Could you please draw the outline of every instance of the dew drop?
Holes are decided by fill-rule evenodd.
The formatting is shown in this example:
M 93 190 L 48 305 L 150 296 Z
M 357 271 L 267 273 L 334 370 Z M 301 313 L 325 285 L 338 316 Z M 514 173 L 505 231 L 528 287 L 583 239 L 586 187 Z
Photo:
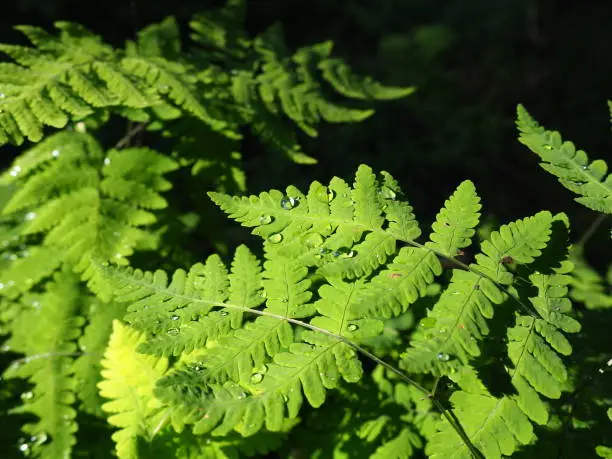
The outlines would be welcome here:
M 21 394 L 21 399 L 25 401 L 30 400 L 32 399 L 34 395 L 32 391 L 28 391 Z
M 106 166 L 110 165 L 111 161 L 110 158 L 106 157 L 104 160 L 104 165 Z
M 179 316 L 177 315 L 172 315 L 171 318 L 171 320 L 175 321 L 179 319 Z
M 30 221 L 36 218 L 37 214 L 34 212 L 29 212 L 25 215 L 24 220 L 29 221 Z
M 358 330 L 358 325 L 354 324 L 349 324 L 347 328 L 348 331 L 353 332 Z
M 245 399 L 247 395 L 245 392 L 241 392 L 242 393 L 238 394 L 238 397 L 236 398 L 241 399 Z
M 395 200 L 397 195 L 396 196 L 396 192 L 389 187 L 388 186 L 384 186 L 382 187 L 381 188 L 380 193 L 384 199 L 386 199 Z
M 16 166 L 11 169 L 10 174 L 11 176 L 15 177 L 21 172 L 21 168 L 20 166 Z
M 280 203 L 281 207 L 285 210 L 290 210 L 297 206 L 298 202 L 298 198 L 290 197 L 286 197 L 282 198 Z
M 51 155 L 55 158 L 59 157 L 60 155 L 60 151 L 58 149 L 54 149 L 51 153 Z
M 274 233 L 269 236 L 268 239 L 271 243 L 279 243 L 282 241 L 283 237 L 284 236 L 280 233 Z
M 269 224 L 275 219 L 271 216 L 269 215 L 261 215 L 259 218 L 259 220 L 260 224 L 265 225 Z
M 450 360 L 450 356 L 448 354 L 442 353 L 438 353 L 437 356 L 438 360 L 444 361 L 448 361 Z
M 47 442 L 48 438 L 48 435 L 44 432 L 42 432 L 37 435 L 32 436 L 30 440 L 33 444 L 37 445 L 41 445 Z
M 224 317 L 229 315 L 229 312 L 227 311 L 222 311 L 221 310 L 220 315 Z
M 333 256 L 337 258 L 338 257 L 340 256 L 341 252 L 337 251 L 334 251 L 332 254 Z
M 179 333 L 179 329 L 177 328 L 171 328 L 167 330 L 167 334 L 171 336 L 177 336 Z
M 259 373 L 254 373 L 251 377 L 250 379 L 251 383 L 256 384 L 261 383 L 264 377 L 263 374 Z
M 22 443 L 21 441 L 18 447 L 21 452 L 27 455 L 29 452 L 29 448 L 30 448 L 29 444 L 24 441 Z

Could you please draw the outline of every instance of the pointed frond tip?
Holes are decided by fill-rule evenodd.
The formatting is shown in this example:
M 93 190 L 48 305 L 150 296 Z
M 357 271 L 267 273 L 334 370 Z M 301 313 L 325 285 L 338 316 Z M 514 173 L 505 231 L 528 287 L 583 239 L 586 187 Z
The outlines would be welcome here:
M 563 141 L 559 132 L 546 130 L 531 116 L 523 106 L 519 105 L 517 109 L 517 125 L 520 132 L 519 141 L 524 144 L 541 158 L 541 167 L 558 178 L 559 182 L 565 187 L 579 196 L 575 200 L 586 207 L 603 213 L 612 214 L 612 174 L 608 174 L 608 166 L 604 160 L 598 159 L 590 162 L 586 153 L 582 150 L 577 150 L 572 142 Z

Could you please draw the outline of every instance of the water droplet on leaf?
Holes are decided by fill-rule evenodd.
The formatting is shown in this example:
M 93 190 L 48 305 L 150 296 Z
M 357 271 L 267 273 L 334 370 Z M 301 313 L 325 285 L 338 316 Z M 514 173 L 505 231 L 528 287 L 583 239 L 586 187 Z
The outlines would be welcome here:
M 265 225 L 269 224 L 275 219 L 271 216 L 269 215 L 261 215 L 259 218 L 259 220 L 260 224 Z
M 298 199 L 293 197 L 286 197 L 282 199 L 281 200 L 280 204 L 282 208 L 286 210 L 290 210 L 294 208 L 298 203 Z
M 395 200 L 397 195 L 396 196 L 396 192 L 389 187 L 387 186 L 382 186 L 380 192 L 380 193 L 384 199 L 388 199 Z
M 353 332 L 358 330 L 358 325 L 354 324 L 349 324 L 347 328 L 348 331 Z
M 27 221 L 30 221 L 36 218 L 37 214 L 34 212 L 29 212 L 25 215 L 24 219 Z
M 444 361 L 448 361 L 450 360 L 450 356 L 448 354 L 442 353 L 438 353 L 437 356 L 438 360 Z
M 272 243 L 280 243 L 282 240 L 283 239 L 283 235 L 280 233 L 274 233 L 268 237 L 268 240 Z
M 179 329 L 177 328 L 171 328 L 167 330 L 167 334 L 171 336 L 177 336 L 179 333 Z
M 229 315 L 229 312 L 227 311 L 222 311 L 221 310 L 220 315 L 224 317 Z
M 11 169 L 10 174 L 11 176 L 16 177 L 21 171 L 21 167 L 19 166 L 15 166 L 15 167 Z
M 263 374 L 259 373 L 254 373 L 251 377 L 250 379 L 251 383 L 256 384 L 261 383 L 264 377 Z
M 110 157 L 109 159 L 108 157 L 104 159 L 104 165 L 106 166 L 110 165 L 111 162 Z
M 171 320 L 175 321 L 179 319 L 179 316 L 177 315 L 172 315 L 171 318 Z
M 30 400 L 32 399 L 34 395 L 32 391 L 28 391 L 21 394 L 21 399 L 25 401 Z
M 51 153 L 52 156 L 56 158 L 60 156 L 60 151 L 58 149 L 54 149 Z

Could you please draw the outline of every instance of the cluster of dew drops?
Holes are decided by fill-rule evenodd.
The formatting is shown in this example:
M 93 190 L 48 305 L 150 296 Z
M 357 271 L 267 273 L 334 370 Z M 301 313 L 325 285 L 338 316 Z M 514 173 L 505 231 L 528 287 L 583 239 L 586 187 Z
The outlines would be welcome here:
M 353 258 L 357 253 L 353 250 L 342 248 L 332 251 L 331 249 L 321 248 L 316 256 L 317 258 L 321 258 L 325 255 L 331 254 L 335 258 L 341 257 L 346 258 Z M 304 238 L 304 243 L 310 248 L 315 248 L 323 244 L 324 239 L 319 233 L 307 233 Z M 284 196 L 280 202 L 280 207 L 285 210 L 291 210 L 299 205 L 300 197 Z M 327 202 L 331 202 L 335 196 L 335 192 L 332 190 L 321 189 L 318 198 Z M 283 235 L 280 233 L 274 233 L 268 236 L 268 241 L 274 244 L 277 244 L 283 241 Z M 261 215 L 258 222 L 262 225 L 268 225 L 274 221 L 274 217 L 270 215 Z

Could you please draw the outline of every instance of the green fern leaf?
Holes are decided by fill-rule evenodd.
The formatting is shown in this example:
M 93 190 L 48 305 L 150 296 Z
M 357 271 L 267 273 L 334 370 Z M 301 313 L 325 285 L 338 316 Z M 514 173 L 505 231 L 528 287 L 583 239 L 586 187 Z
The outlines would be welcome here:
M 491 395 L 477 378 L 475 372 L 467 367 L 450 377 L 458 382 L 463 390 L 454 393 L 451 398 L 456 415 L 471 441 L 487 458 L 499 458 L 511 455 L 519 446 L 530 443 L 534 437 L 530 419 L 539 424 L 545 424 L 548 420 L 548 408 L 538 394 L 551 398 L 559 398 L 567 377 L 567 370 L 558 355 L 571 355 L 572 348 L 562 332 L 575 333 L 581 329 L 579 323 L 570 316 L 571 302 L 566 297 L 570 280 L 566 273 L 572 270 L 571 263 L 564 262 L 551 276 L 536 272 L 530 276 L 530 281 L 538 290 L 538 295 L 530 299 L 538 317 L 517 315 L 516 325 L 508 330 L 508 354 L 513 367 L 507 370 L 511 383 L 517 391 L 516 395 L 497 397 Z M 440 430 L 432 439 L 429 452 L 433 458 L 440 457 L 468 458 L 472 455 L 454 429 L 446 422 L 442 422 Z
M 89 134 L 74 132 L 52 136 L 18 159 L 2 179 L 6 184 L 18 180 L 24 182 L 2 211 L 16 217 L 26 210 L 22 230 L 23 234 L 45 234 L 43 249 L 32 251 L 33 258 L 19 261 L 10 270 L 23 276 L 25 268 L 45 254 L 57 256 L 41 264 L 34 272 L 30 284 L 47 274 L 61 261 L 70 263 L 93 285 L 99 282 L 91 268 L 91 258 L 125 264 L 125 258 L 133 253 L 134 248 L 151 235 L 142 228 L 155 222 L 155 215 L 148 210 L 164 208 L 167 204 L 160 194 L 171 186 L 161 175 L 177 168 L 175 161 L 144 147 L 109 151 L 106 157 L 97 142 Z
M 69 456 L 76 441 L 75 434 L 77 427 L 75 420 L 77 412 L 72 405 L 75 399 L 75 381 L 72 374 L 72 355 L 76 350 L 76 343 L 83 321 L 79 314 L 80 310 L 80 290 L 73 275 L 64 272 L 56 274 L 52 281 L 45 285 L 46 289 L 44 293 L 30 296 L 27 303 L 23 302 L 22 311 L 13 321 L 11 327 L 12 335 L 6 343 L 6 348 L 25 354 L 24 358 L 14 362 L 3 375 L 7 378 L 26 378 L 35 385 L 33 389 L 20 395 L 24 404 L 15 409 L 14 413 L 31 413 L 38 417 L 36 421 L 25 424 L 22 429 L 31 436 L 30 440 L 20 445 L 21 450 L 48 459 Z
M 511 285 L 513 278 L 513 273 L 505 267 L 504 263 L 528 264 L 541 254 L 541 250 L 546 246 L 551 233 L 552 215 L 548 212 L 540 212 L 534 216 L 502 226 L 498 231 L 491 233 L 490 238 L 482 243 L 482 253 L 475 256 L 477 262 L 470 265 L 470 271 L 454 270 L 449 287 L 444 290 L 439 300 L 412 338 L 410 347 L 402 357 L 402 366 L 410 371 L 421 372 L 445 373 L 481 354 L 478 343 L 489 331 L 487 320 L 493 319 L 494 305 L 502 303 L 506 296 L 496 284 Z
M 396 99 L 404 97 L 414 92 L 414 87 L 388 87 L 374 81 L 370 78 L 360 78 L 354 75 L 347 64 L 337 59 L 327 59 L 320 62 L 319 66 L 326 81 L 330 83 L 337 92 L 348 97 L 360 99 L 374 99 L 381 100 Z
M 584 151 L 575 149 L 574 145 L 570 142 L 563 142 L 559 133 L 555 131 L 548 131 L 533 119 L 523 106 L 519 105 L 517 124 L 521 133 L 519 140 L 528 147 L 541 158 L 541 167 L 557 177 L 562 185 L 580 196 L 574 200 L 589 208 L 603 213 L 612 213 L 612 175 L 607 173 L 607 165 L 604 160 L 599 159 L 589 163 L 587 155 Z
M 88 312 L 89 322 L 86 326 L 82 335 L 79 340 L 79 349 L 84 353 L 75 360 L 73 368 L 74 377 L 77 382 L 75 389 L 76 395 L 80 402 L 80 408 L 85 412 L 100 417 L 104 417 L 104 412 L 101 408 L 103 401 L 99 394 L 97 385 L 101 380 L 101 361 L 112 331 L 113 320 L 121 319 L 125 312 L 125 305 L 118 303 L 101 303 L 97 301 L 91 301 Z
M 479 199 L 471 182 L 465 181 L 457 189 L 439 213 L 432 227 L 433 231 L 424 247 L 402 247 L 391 263 L 371 280 L 361 300 L 363 315 L 387 318 L 399 315 L 407 310 L 408 306 L 425 294 L 427 288 L 442 271 L 442 267 L 435 253 L 454 259 L 459 249 L 469 245 L 479 218 Z M 389 225 L 389 229 L 395 229 L 398 221 L 399 216 Z M 404 213 L 410 210 L 399 208 L 396 210 Z M 387 188 L 388 193 L 397 193 L 391 188 Z M 398 236 L 403 230 L 397 229 Z M 391 213 L 388 210 L 387 219 Z
M 138 354 L 135 349 L 145 339 L 144 335 L 126 326 L 115 320 L 109 344 L 102 362 L 102 380 L 98 385 L 101 396 L 111 400 L 103 405 L 102 409 L 111 415 L 108 419 L 109 424 L 121 428 L 112 435 L 116 445 L 117 456 L 121 459 L 138 458 L 137 436 L 151 441 L 156 432 L 156 428 L 165 415 L 156 405 L 153 393 L 155 382 L 164 375 L 168 366 L 167 359 Z
M 314 181 L 306 196 L 294 187 L 288 187 L 285 195 L 277 190 L 262 193 L 258 196 L 244 197 L 234 197 L 210 191 L 209 196 L 231 217 L 248 227 L 256 227 L 252 232 L 266 239 L 265 249 L 288 258 L 295 258 L 304 266 L 318 266 L 322 275 L 333 277 L 355 277 L 369 274 L 386 261 L 387 257 L 395 252 L 396 241 L 403 237 L 409 242 L 420 235 L 420 231 L 407 204 L 393 204 L 399 191 L 394 191 L 385 183 L 393 181 L 388 174 L 383 174 L 383 184 L 379 183 L 370 168 L 362 165 L 358 170 L 353 190 L 343 180 L 336 178 L 332 179 L 328 188 Z M 389 222 L 389 229 L 382 228 L 386 218 Z

